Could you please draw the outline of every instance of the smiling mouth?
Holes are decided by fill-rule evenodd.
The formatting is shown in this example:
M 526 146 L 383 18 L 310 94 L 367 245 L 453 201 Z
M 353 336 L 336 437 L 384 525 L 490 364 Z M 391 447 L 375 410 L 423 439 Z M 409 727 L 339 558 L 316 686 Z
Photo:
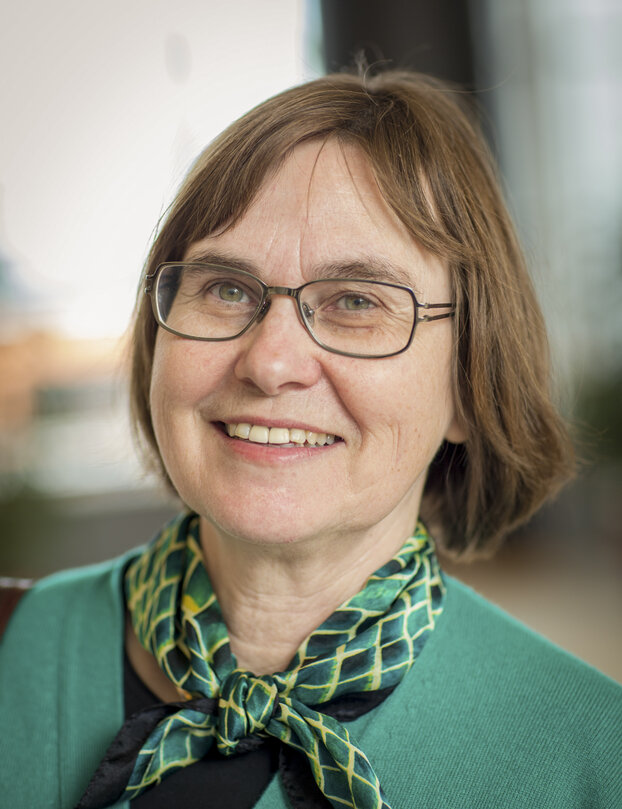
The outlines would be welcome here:
M 344 440 L 337 435 L 294 428 L 270 427 L 263 425 L 253 425 L 249 423 L 228 423 L 220 422 L 221 428 L 229 437 L 253 443 L 277 445 L 284 447 L 317 447 L 328 446 Z

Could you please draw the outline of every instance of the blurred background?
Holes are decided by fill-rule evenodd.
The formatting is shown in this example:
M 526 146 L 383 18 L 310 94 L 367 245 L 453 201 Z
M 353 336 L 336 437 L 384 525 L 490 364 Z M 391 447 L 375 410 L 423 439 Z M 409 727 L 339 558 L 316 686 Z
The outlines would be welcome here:
M 176 507 L 141 468 L 130 438 L 126 401 L 125 335 L 140 272 L 156 224 L 196 155 L 223 127 L 258 102 L 291 85 L 365 60 L 372 68 L 408 66 L 459 82 L 473 91 L 485 130 L 496 153 L 549 325 L 561 407 L 575 426 L 583 466 L 578 480 L 507 543 L 495 560 L 460 565 L 447 561 L 446 568 L 535 629 L 622 682 L 620 619 L 622 612 L 622 172 L 622 6 L 615 0 L 321 0 L 176 0 L 110 0 L 104 5 L 68 0 L 25 0 L 2 9 L 0 31 L 0 108 L 3 120 L 0 150 L 0 576 L 39 577 L 54 570 L 109 557 L 147 540 Z

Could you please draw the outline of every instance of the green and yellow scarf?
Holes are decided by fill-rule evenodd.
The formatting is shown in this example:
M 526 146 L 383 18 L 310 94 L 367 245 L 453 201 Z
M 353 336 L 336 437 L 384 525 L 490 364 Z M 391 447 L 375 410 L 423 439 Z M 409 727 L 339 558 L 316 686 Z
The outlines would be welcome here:
M 181 514 L 127 568 L 125 580 L 127 603 L 135 632 L 142 645 L 154 655 L 165 674 L 189 699 L 165 707 L 139 750 L 121 799 L 132 799 L 158 783 L 170 773 L 202 759 L 215 742 L 222 755 L 234 755 L 241 741 L 253 736 L 272 736 L 305 755 L 317 786 L 332 806 L 362 809 L 391 809 L 371 764 L 338 720 L 322 712 L 322 705 L 341 696 L 393 689 L 410 669 L 442 611 L 444 588 L 432 541 L 421 523 L 396 555 L 369 578 L 364 588 L 343 604 L 302 643 L 286 671 L 260 676 L 238 669 L 230 647 L 227 630 L 201 554 L 198 515 Z

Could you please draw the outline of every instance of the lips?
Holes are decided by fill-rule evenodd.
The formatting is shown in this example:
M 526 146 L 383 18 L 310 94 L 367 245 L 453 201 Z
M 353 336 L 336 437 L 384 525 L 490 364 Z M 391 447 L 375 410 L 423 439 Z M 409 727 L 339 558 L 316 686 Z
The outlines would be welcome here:
M 223 429 L 230 437 L 253 443 L 278 445 L 284 447 L 320 446 L 331 445 L 342 440 L 338 435 L 296 428 L 290 428 L 278 426 L 256 425 L 245 422 L 239 423 L 222 423 Z

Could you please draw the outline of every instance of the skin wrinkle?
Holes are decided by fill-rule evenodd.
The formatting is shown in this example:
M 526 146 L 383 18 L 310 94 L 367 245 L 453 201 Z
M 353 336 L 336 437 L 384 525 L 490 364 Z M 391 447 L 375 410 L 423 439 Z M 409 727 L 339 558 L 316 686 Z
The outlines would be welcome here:
M 252 635 L 248 635 L 247 620 L 256 614 L 259 601 L 263 593 L 251 592 L 233 596 L 238 599 L 234 613 L 227 611 L 223 613 L 232 647 L 235 651 L 239 667 L 247 669 L 249 660 L 256 661 L 251 666 L 255 674 L 269 674 L 286 669 L 297 649 L 304 640 L 316 627 L 315 623 L 322 623 L 335 609 L 327 606 L 327 601 L 324 591 L 317 590 L 312 596 L 303 597 L 291 596 L 281 596 L 279 606 L 271 611 L 271 624 L 264 623 L 256 627 Z M 288 631 L 282 632 L 282 628 L 294 623 L 298 628 L 296 635 Z M 220 603 L 229 601 L 226 593 L 216 591 Z M 270 648 L 270 659 L 264 663 L 261 662 L 265 656 L 266 647 Z M 367 577 L 361 577 L 357 590 L 364 585 Z M 315 617 L 315 622 L 308 620 L 310 609 Z

